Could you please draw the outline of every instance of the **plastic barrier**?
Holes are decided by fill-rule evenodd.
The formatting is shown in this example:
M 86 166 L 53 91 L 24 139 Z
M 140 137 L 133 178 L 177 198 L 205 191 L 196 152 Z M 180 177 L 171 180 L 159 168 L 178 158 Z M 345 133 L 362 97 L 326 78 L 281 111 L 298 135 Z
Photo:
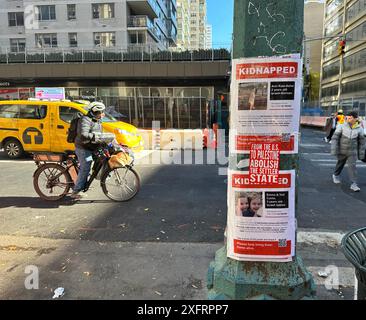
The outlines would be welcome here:
M 139 131 L 144 141 L 144 148 L 150 150 L 181 150 L 179 149 L 202 150 L 203 148 L 203 133 L 201 129 L 187 129 L 181 130 L 177 129 L 165 130 L 146 130 L 140 129 Z
M 153 150 L 156 143 L 154 138 L 155 134 L 153 131 L 154 130 L 145 130 L 139 129 L 139 133 L 144 141 L 144 149 L 151 150 Z
M 301 125 L 307 126 L 311 126 L 316 127 L 325 128 L 328 117 L 316 116 L 301 116 Z
M 179 150 L 182 148 L 183 132 L 179 130 L 162 130 L 160 134 L 160 149 L 163 150 Z
M 205 148 L 209 148 L 216 149 L 217 147 L 217 140 L 218 124 L 213 124 L 213 129 L 212 129 L 205 128 L 203 131 L 203 144 Z

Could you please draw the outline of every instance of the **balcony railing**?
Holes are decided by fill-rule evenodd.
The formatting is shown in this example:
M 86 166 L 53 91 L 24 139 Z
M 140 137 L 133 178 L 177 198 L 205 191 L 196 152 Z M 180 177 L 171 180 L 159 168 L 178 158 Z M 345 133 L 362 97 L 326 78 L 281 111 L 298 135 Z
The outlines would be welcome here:
M 96 48 L 90 49 L 68 48 L 36 49 L 32 50 L 28 49 L 24 52 L 12 53 L 8 48 L 5 53 L 0 53 L 0 64 L 12 64 L 19 63 L 23 64 L 40 63 L 77 63 L 100 62 L 117 62 L 115 63 L 130 62 L 179 61 L 208 61 L 231 60 L 231 53 L 226 49 L 210 49 L 206 50 L 174 51 L 170 50 L 164 51 L 159 51 L 157 46 L 151 45 L 130 45 L 127 49 L 123 48 Z
M 154 23 L 145 15 L 138 15 L 136 16 L 130 16 L 128 20 L 128 27 L 145 27 L 150 28 L 154 26 Z
M 129 17 L 127 27 L 130 28 L 146 28 L 151 32 L 153 36 L 155 36 L 157 41 L 159 41 L 158 31 L 157 31 L 156 27 L 152 21 L 147 17 L 149 16 L 144 16 L 138 15 L 140 16 L 131 16 Z

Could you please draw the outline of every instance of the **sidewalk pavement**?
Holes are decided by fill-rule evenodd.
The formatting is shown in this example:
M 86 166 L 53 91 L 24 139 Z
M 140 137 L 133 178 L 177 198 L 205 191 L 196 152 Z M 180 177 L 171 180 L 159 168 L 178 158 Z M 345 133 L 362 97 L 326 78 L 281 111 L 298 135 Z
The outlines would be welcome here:
M 52 299 L 55 288 L 62 287 L 66 290 L 62 299 L 96 299 L 147 300 L 194 300 L 207 298 L 206 277 L 209 264 L 214 258 L 216 250 L 222 247 L 224 243 L 170 243 L 148 242 L 99 242 L 80 240 L 59 240 L 30 237 L 1 235 L 0 240 L 0 299 Z M 297 249 L 309 271 L 313 273 L 314 279 L 317 285 L 317 298 L 321 300 L 327 299 L 354 300 L 354 269 L 339 250 L 340 233 L 314 232 L 307 230 L 298 232 L 298 240 Z M 339 273 L 340 285 L 338 289 L 327 290 L 324 284 L 328 278 L 321 278 L 318 273 L 331 265 L 336 266 Z M 39 290 L 26 290 L 24 283 L 29 273 L 24 273 L 27 265 L 37 266 L 39 271 Z

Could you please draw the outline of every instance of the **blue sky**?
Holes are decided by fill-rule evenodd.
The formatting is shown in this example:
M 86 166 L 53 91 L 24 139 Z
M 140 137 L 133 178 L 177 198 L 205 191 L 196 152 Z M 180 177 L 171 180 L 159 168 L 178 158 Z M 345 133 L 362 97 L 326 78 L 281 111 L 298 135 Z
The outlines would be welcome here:
M 213 38 L 212 40 L 214 48 L 226 47 L 230 48 L 231 44 L 233 24 L 233 8 L 234 0 L 206 0 L 207 4 L 207 17 L 208 23 L 212 25 L 212 32 Z

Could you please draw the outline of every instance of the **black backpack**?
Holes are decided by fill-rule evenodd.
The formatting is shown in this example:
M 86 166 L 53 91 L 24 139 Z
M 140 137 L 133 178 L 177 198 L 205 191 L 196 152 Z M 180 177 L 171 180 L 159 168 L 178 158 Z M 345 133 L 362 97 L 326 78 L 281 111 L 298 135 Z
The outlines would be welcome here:
M 67 141 L 69 143 L 74 143 L 77 135 L 78 124 L 80 119 L 84 116 L 81 112 L 77 112 L 71 121 L 70 126 L 68 130 Z

